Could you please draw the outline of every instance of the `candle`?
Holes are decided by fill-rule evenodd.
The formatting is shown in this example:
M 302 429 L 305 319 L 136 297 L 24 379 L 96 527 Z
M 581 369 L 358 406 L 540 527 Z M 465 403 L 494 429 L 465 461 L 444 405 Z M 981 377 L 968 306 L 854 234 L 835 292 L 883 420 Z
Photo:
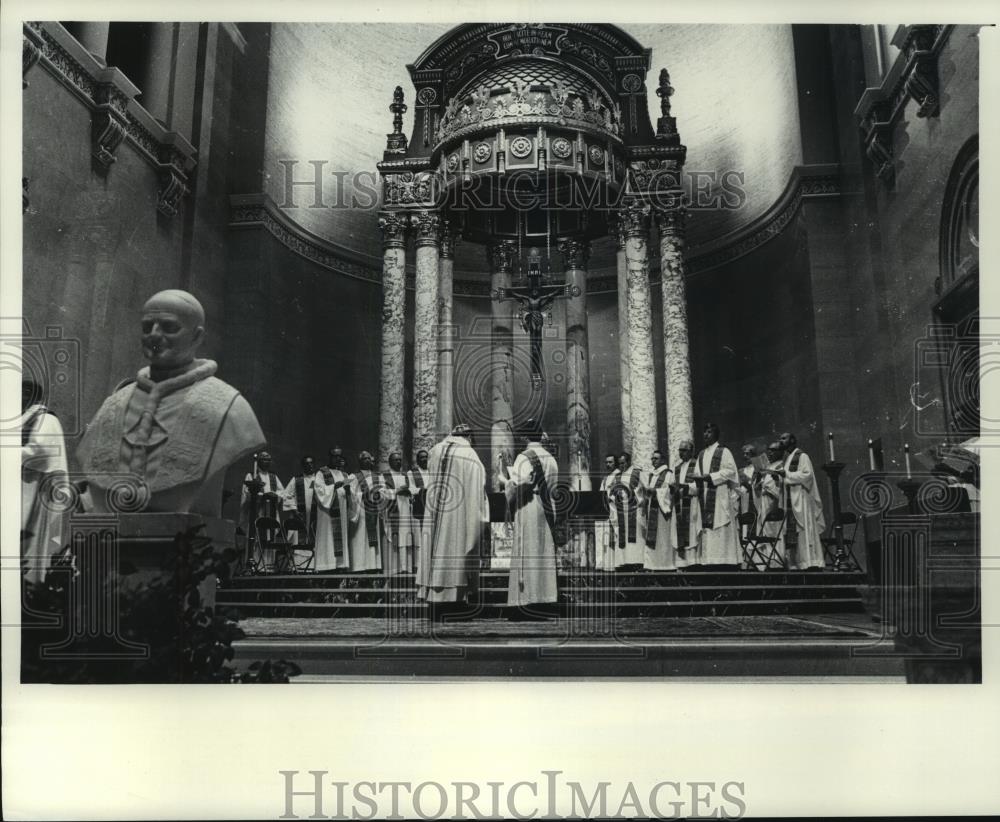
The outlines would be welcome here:
M 912 479 L 910 457 L 910 450 L 908 444 L 904 444 L 904 452 L 905 464 L 907 479 Z
M 869 455 L 870 469 L 873 473 L 875 470 L 875 458 L 873 440 L 869 438 L 868 443 Z
M 835 462 L 834 440 L 834 436 L 831 431 L 828 435 L 829 453 L 830 463 Z

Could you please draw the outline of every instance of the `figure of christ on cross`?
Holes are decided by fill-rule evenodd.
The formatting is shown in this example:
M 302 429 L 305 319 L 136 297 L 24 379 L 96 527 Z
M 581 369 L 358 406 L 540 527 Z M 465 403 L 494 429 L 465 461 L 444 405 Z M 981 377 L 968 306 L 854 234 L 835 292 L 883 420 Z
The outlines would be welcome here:
M 495 289 L 493 295 L 495 301 L 515 300 L 520 304 L 521 326 L 529 334 L 530 348 L 531 377 L 533 383 L 539 384 L 543 381 L 542 368 L 542 332 L 545 312 L 558 297 L 578 296 L 579 288 L 565 284 L 543 284 L 539 255 L 537 249 L 530 249 L 528 263 L 527 284 Z

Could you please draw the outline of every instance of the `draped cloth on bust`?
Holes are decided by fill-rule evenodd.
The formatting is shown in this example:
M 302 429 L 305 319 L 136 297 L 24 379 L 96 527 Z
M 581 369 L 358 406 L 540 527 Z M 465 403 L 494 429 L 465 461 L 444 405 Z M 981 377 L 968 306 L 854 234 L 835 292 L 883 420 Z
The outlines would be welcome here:
M 77 452 L 83 472 L 99 492 L 90 494 L 98 509 L 102 509 L 109 488 L 122 483 L 140 484 L 140 494 L 148 494 L 145 511 L 189 511 L 217 517 L 221 512 L 222 479 L 229 465 L 265 446 L 264 435 L 248 402 L 232 387 L 213 376 L 217 367 L 212 360 L 196 360 L 189 371 L 161 382 L 151 381 L 148 366 L 139 372 L 135 382 L 123 387 L 106 399 L 90 423 Z

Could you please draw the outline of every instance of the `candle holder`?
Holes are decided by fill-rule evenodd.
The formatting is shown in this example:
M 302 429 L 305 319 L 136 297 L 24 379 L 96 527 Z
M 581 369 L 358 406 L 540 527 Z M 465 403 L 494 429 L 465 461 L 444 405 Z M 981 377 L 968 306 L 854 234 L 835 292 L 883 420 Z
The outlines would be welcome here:
M 839 572 L 844 571 L 856 571 L 860 569 L 847 550 L 844 539 L 839 481 L 841 473 L 845 467 L 845 463 L 835 461 L 831 461 L 820 466 L 827 475 L 830 483 L 834 517 L 833 532 L 836 548 L 834 563 L 834 570 Z

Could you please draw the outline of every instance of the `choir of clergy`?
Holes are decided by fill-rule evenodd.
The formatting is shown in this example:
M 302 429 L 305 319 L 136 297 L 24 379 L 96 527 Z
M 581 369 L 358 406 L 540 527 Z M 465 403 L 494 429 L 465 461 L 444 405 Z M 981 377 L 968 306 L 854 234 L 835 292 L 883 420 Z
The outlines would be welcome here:
M 283 507 L 297 568 L 309 567 L 319 572 L 416 573 L 419 597 L 434 602 L 461 602 L 478 585 L 474 579 L 489 520 L 481 463 L 471 443 L 471 430 L 462 424 L 434 448 L 417 452 L 415 465 L 405 471 L 400 452 L 388 454 L 388 471 L 378 472 L 371 452 L 361 451 L 356 472 L 347 473 L 342 448 L 331 449 L 328 464 L 316 470 L 311 457 L 302 458 L 301 471 L 285 484 L 270 470 L 271 456 L 261 451 L 243 485 L 240 520 L 245 530 L 252 515 L 273 515 L 274 500 Z M 778 566 L 801 570 L 824 567 L 822 504 L 812 463 L 790 432 L 766 448 L 766 458 L 748 444 L 741 449 L 743 466 L 738 469 L 731 450 L 720 443 L 718 426 L 709 422 L 702 431 L 703 448 L 696 454 L 692 440 L 680 441 L 674 465 L 659 449 L 649 456 L 650 471 L 633 464 L 630 453 L 606 456 L 606 474 L 599 486 L 609 515 L 595 524 L 596 552 L 590 562 L 596 570 L 674 570 L 694 567 L 765 568 Z M 509 581 L 509 604 L 523 606 L 556 602 L 556 512 L 550 492 L 558 483 L 558 465 L 537 422 L 529 420 L 519 432 L 525 445 L 501 480 L 513 529 L 513 551 Z

